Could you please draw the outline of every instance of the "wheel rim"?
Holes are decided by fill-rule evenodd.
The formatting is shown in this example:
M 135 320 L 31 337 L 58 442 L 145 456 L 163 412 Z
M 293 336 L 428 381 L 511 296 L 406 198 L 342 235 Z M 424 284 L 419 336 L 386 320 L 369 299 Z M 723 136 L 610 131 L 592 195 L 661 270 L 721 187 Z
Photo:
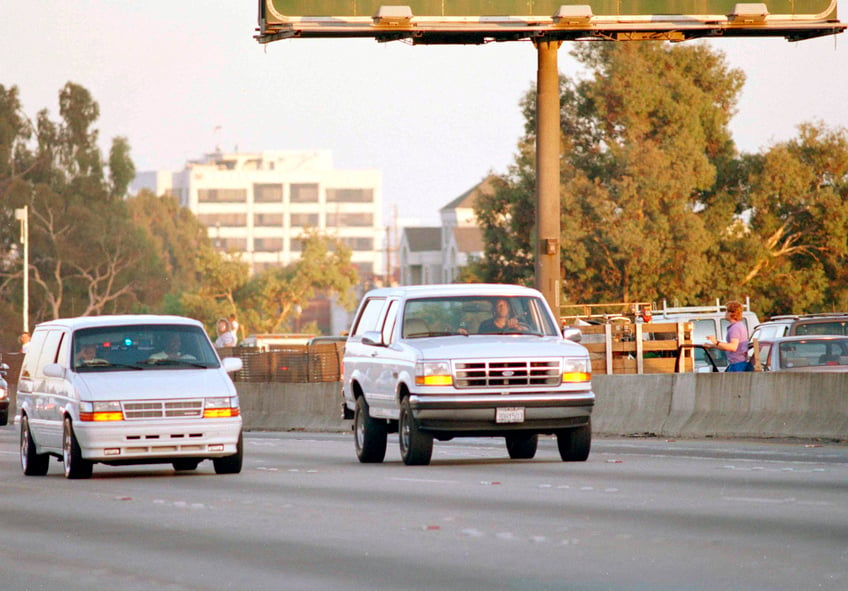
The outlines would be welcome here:
M 411 428 L 408 413 L 404 410 L 402 410 L 400 420 L 400 432 L 399 434 L 401 449 L 404 455 L 408 452 L 410 441 L 410 434 Z
M 26 473 L 28 462 L 29 436 L 28 421 L 24 418 L 21 424 L 21 451 L 20 455 L 22 468 Z
M 361 451 L 364 447 L 365 429 L 364 421 L 362 417 L 362 410 L 357 407 L 356 418 L 355 432 L 356 438 L 356 442 L 357 446 Z
M 68 424 L 66 422 L 63 437 L 63 468 L 66 476 L 71 472 L 71 432 Z

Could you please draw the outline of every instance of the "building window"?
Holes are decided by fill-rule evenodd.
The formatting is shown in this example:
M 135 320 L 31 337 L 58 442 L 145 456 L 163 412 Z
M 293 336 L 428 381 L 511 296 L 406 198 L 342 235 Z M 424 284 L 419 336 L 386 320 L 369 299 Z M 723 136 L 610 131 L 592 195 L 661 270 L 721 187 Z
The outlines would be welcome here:
M 310 183 L 308 184 L 292 184 L 291 187 L 290 202 L 295 203 L 318 203 L 318 183 Z
M 350 248 L 355 251 L 371 251 L 374 249 L 373 242 L 374 242 L 373 238 L 357 237 L 342 237 L 341 242 Z
M 254 215 L 254 227 L 281 227 L 283 224 L 283 215 L 276 213 L 258 213 Z
M 216 246 L 223 250 L 227 250 L 246 251 L 246 238 L 216 238 L 215 241 Z
M 369 203 L 373 202 L 373 189 L 336 188 L 336 189 L 326 189 L 326 198 L 327 202 L 362 203 Z
M 281 252 L 283 247 L 283 242 L 281 238 L 254 238 L 253 242 L 254 244 L 254 252 Z
M 219 203 L 228 202 L 245 203 L 247 200 L 247 191 L 244 189 L 198 189 L 198 201 L 202 203 Z
M 334 213 L 327 213 L 327 227 L 368 227 L 373 225 L 373 213 L 362 213 L 336 212 Z
M 291 227 L 317 227 L 319 223 L 319 215 L 316 213 L 292 213 L 290 217 Z
M 253 188 L 254 194 L 254 202 L 259 203 L 281 203 L 283 195 L 281 184 L 254 184 Z
M 354 264 L 361 278 L 365 278 L 373 276 L 374 271 L 374 267 L 373 263 L 369 262 L 356 262 Z
M 239 213 L 219 213 L 217 214 L 198 214 L 197 218 L 200 222 L 208 227 L 224 226 L 225 227 L 245 227 L 246 223 L 246 215 Z

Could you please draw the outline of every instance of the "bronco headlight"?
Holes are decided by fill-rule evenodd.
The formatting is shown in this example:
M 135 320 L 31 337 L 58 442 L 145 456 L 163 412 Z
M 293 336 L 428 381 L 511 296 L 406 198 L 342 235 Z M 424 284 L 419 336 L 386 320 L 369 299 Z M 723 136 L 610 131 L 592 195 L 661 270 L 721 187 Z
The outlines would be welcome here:
M 450 362 L 446 361 L 428 361 L 426 362 L 417 362 L 415 368 L 415 381 L 416 385 L 425 386 L 452 386 L 452 379 Z
M 563 358 L 562 363 L 562 379 L 563 383 L 574 383 L 587 382 L 591 381 L 591 361 L 587 358 Z

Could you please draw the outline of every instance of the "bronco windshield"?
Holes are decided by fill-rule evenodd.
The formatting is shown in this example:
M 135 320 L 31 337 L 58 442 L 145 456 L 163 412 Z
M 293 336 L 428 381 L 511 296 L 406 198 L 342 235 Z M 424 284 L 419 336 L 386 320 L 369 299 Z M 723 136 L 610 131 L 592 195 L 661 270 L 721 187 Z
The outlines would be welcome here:
M 452 296 L 414 299 L 407 301 L 404 311 L 402 334 L 403 338 L 414 338 L 438 336 L 492 334 L 531 334 L 541 336 L 559 336 L 558 328 L 538 297 L 522 296 Z

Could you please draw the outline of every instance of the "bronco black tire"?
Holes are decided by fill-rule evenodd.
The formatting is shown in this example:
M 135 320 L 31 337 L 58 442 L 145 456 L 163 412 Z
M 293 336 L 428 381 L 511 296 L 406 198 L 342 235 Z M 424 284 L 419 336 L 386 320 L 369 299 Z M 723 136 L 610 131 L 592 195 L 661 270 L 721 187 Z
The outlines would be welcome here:
M 512 434 L 506 436 L 506 444 L 507 450 L 511 459 L 532 459 L 536 453 L 538 445 L 538 434 Z
M 557 444 L 562 461 L 569 462 L 579 462 L 586 461 L 589 455 L 591 446 L 591 422 L 587 425 L 571 429 L 561 431 L 557 433 Z
M 356 405 L 354 413 L 354 431 L 356 455 L 360 463 L 382 463 L 385 457 L 387 444 L 387 423 L 369 416 L 368 406 L 363 395 L 356 398 Z
M 399 440 L 402 459 L 406 465 L 428 465 L 431 459 L 433 447 L 433 435 L 420 430 L 412 414 L 409 399 L 405 397 L 401 406 L 399 424 Z

